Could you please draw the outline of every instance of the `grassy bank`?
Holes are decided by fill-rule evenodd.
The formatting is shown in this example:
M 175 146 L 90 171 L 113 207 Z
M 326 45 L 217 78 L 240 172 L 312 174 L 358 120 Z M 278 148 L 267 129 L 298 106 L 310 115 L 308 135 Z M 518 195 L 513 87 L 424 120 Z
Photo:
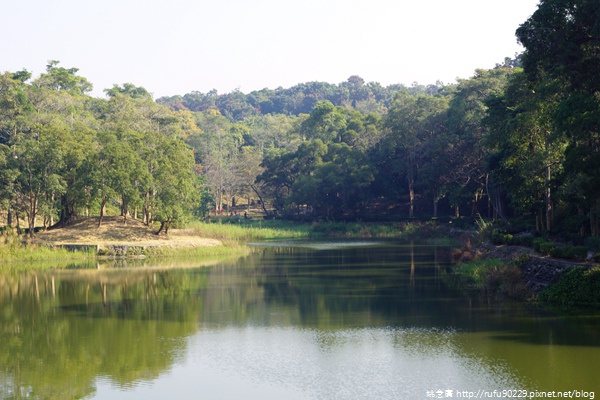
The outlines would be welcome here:
M 145 256 L 149 259 L 162 258 L 201 258 L 224 257 L 230 257 L 248 255 L 251 251 L 249 247 L 241 244 L 230 243 L 226 245 L 214 246 L 186 247 L 170 247 L 166 246 L 156 247 L 150 247 L 146 249 L 143 254 Z
M 71 251 L 61 248 L 57 248 L 44 245 L 27 243 L 21 242 L 20 238 L 16 236 L 2 236 L 0 239 L 0 263 L 5 264 L 15 262 L 45 262 L 57 260 L 64 261 L 69 261 L 94 259 L 96 255 L 93 251 Z
M 235 243 L 240 244 L 255 240 L 261 240 L 283 238 L 299 238 L 311 236 L 311 226 L 307 224 L 303 224 L 276 220 L 249 220 L 238 218 L 226 218 L 213 222 L 206 222 L 194 221 L 187 224 L 184 231 L 195 236 L 207 237 L 220 240 L 228 244 Z
M 525 300 L 529 295 L 529 293 L 524 282 L 523 282 L 520 269 L 515 262 L 507 263 L 503 260 L 499 259 L 479 259 L 468 262 L 459 264 L 454 266 L 453 271 L 457 279 L 458 284 L 469 291 L 478 293 L 492 299 L 499 300 Z
M 447 230 L 440 227 L 434 223 L 408 222 L 378 223 L 346 222 L 334 222 L 330 221 L 310 223 L 302 223 L 279 220 L 248 220 L 240 218 L 225 218 L 211 222 L 191 222 L 186 226 L 187 230 L 192 230 L 194 234 L 226 241 L 246 242 L 256 240 L 262 240 L 284 238 L 322 237 L 335 238 L 393 238 L 423 240 L 443 240 L 449 238 Z
M 290 238 L 326 237 L 343 238 L 376 237 L 411 239 L 448 245 L 450 240 L 447 231 L 431 223 L 410 222 L 388 223 L 357 223 L 323 222 L 309 224 L 277 220 L 255 220 L 235 218 L 225 218 L 210 222 L 193 221 L 181 229 L 172 231 L 171 238 L 157 241 L 155 235 L 146 236 L 145 227 L 137 226 L 132 222 L 125 226 L 117 220 L 103 224 L 104 233 L 101 237 L 95 223 L 85 227 L 82 223 L 69 229 L 53 231 L 37 243 L 24 243 L 25 237 L 6 234 L 0 238 L 0 262 L 5 266 L 20 263 L 26 264 L 35 269 L 57 268 L 67 268 L 76 263 L 92 263 L 100 256 L 107 258 L 120 257 L 119 250 L 111 250 L 111 246 L 104 246 L 102 252 L 97 254 L 93 251 L 75 251 L 44 244 L 49 243 L 59 235 L 62 243 L 89 244 L 108 242 L 130 248 L 127 256 L 144 256 L 150 259 L 167 258 L 192 258 L 229 257 L 247 255 L 252 250 L 245 244 L 251 241 Z M 201 245 L 202 237 L 219 240 L 224 245 Z M 142 240 L 155 239 L 152 245 L 145 245 Z M 109 230 L 105 228 L 109 223 L 113 224 Z M 135 236 L 139 242 L 130 241 Z

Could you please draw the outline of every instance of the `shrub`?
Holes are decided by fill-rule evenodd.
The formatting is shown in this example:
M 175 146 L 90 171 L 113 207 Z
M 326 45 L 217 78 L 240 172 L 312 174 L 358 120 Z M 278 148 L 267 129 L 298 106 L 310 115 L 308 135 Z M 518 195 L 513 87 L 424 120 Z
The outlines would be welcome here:
M 494 230 L 491 235 L 491 242 L 496 245 L 507 244 L 512 244 L 513 238 L 513 236 L 509 234 L 502 233 L 496 230 Z
M 517 236 L 513 236 L 512 240 L 512 244 L 522 246 L 528 247 L 532 247 L 533 245 L 533 236 L 529 235 L 525 235 Z
M 532 240 L 534 250 L 539 253 L 541 251 L 540 247 L 542 243 L 545 243 L 545 240 L 542 238 L 536 238 Z
M 554 243 L 550 243 L 549 250 L 546 254 L 549 255 L 554 258 L 567 258 L 564 256 L 565 252 L 565 247 L 560 247 Z M 567 249 L 566 253 L 570 253 Z
M 580 268 L 573 268 L 564 273 L 556 284 L 551 286 L 540 292 L 538 297 L 540 301 L 562 305 L 596 305 L 600 304 L 600 268 L 597 267 L 592 269 Z
M 555 244 L 551 242 L 543 242 L 539 244 L 539 252 L 545 255 L 549 255 L 556 254 L 558 246 Z
M 571 246 L 570 245 L 562 247 L 560 257 L 571 260 L 580 260 L 578 261 L 586 260 L 588 251 L 587 247 L 583 246 Z

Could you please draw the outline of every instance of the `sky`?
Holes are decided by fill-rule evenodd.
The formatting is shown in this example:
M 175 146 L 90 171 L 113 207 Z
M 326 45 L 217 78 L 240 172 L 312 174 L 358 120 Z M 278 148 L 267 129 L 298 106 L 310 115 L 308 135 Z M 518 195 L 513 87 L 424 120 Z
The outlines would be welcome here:
M 237 89 L 245 93 L 266 88 L 290 87 L 303 82 L 318 81 L 338 84 L 357 74 L 367 82 L 378 82 L 385 86 L 397 83 L 411 85 L 414 81 L 425 85 L 441 81 L 447 84 L 472 76 L 476 68 L 490 68 L 524 50 L 516 41 L 515 31 L 537 8 L 538 0 L 186 0 L 0 0 L 0 72 L 27 69 L 36 77 L 45 72 L 48 60 L 59 60 L 62 67 L 79 69 L 78 74 L 94 84 L 93 97 L 105 97 L 104 89 L 127 83 L 145 87 L 154 97 L 182 95 L 193 91 L 227 93 Z

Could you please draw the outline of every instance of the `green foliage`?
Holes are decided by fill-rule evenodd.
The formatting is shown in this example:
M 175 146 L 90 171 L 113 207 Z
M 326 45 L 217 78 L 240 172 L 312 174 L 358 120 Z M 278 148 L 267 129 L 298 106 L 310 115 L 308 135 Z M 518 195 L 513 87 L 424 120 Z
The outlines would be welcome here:
M 0 262 L 2 265 L 2 269 L 22 269 L 23 265 L 15 263 L 36 263 L 40 265 L 36 269 L 53 268 L 57 266 L 56 262 L 71 262 L 74 260 L 91 260 L 95 258 L 95 253 L 87 251 L 72 251 L 62 248 L 52 248 L 47 246 L 22 243 L 17 237 L 11 235 L 3 234 L 0 238 Z M 51 260 L 52 264 L 48 264 Z
M 549 256 L 553 256 L 557 254 L 558 252 L 558 247 L 555 243 L 549 242 L 543 242 L 539 244 L 539 250 L 541 254 Z
M 77 76 L 78 68 L 71 68 L 67 69 L 63 67 L 58 67 L 59 61 L 50 60 L 46 68 L 46 74 L 42 74 L 36 81 L 36 85 L 54 90 L 63 90 L 74 95 L 82 95 L 92 90 L 93 88 L 92 84 L 88 82 L 86 78 Z
M 319 101 L 329 101 L 333 106 L 352 107 L 364 114 L 372 112 L 383 113 L 390 105 L 396 93 L 405 91 L 413 95 L 425 94 L 434 95 L 444 92 L 444 86 L 440 83 L 432 84 L 427 86 L 415 84 L 408 86 L 396 84 L 385 87 L 377 82 L 367 82 L 357 76 L 350 76 L 347 81 L 336 84 L 321 82 L 312 82 L 302 83 L 289 88 L 265 89 L 245 94 L 237 90 L 230 93 L 220 94 L 215 90 L 204 93 L 196 91 L 180 96 L 164 97 L 157 99 L 157 103 L 167 105 L 174 109 L 187 109 L 194 112 L 199 111 L 218 110 L 220 114 L 233 121 L 239 121 L 250 117 L 281 114 L 297 116 L 301 114 L 309 114 Z
M 246 242 L 252 240 L 258 240 L 280 238 L 290 238 L 305 237 L 309 235 L 310 227 L 307 225 L 296 224 L 288 222 L 276 221 L 262 221 L 246 220 L 238 218 L 232 218 L 232 219 L 220 221 L 217 223 L 194 221 L 187 224 L 187 228 L 192 230 L 195 234 L 204 237 L 209 237 L 230 242 Z
M 546 242 L 545 239 L 541 238 L 534 238 L 533 241 L 533 248 L 536 252 L 540 253 L 541 251 L 541 245 Z
M 0 201 L 13 225 L 16 219 L 24 220 L 32 237 L 42 218 L 46 228 L 58 219 L 60 224 L 68 223 L 75 215 L 97 208 L 102 216 L 106 209 L 118 209 L 123 217 L 136 210 L 142 210 L 145 222 L 150 225 L 155 220 L 171 225 L 182 220 L 198 205 L 198 192 L 196 172 L 192 152 L 182 141 L 186 129 L 194 131 L 193 123 L 180 124 L 179 115 L 153 102 L 146 90 L 129 84 L 109 90 L 110 100 L 92 99 L 84 95 L 92 88 L 86 79 L 76 75 L 77 68 L 66 69 L 57 66 L 58 61 L 50 61 L 47 71 L 29 85 L 25 83 L 28 74 L 2 74 L 0 81 L 0 130 L 4 135 L 0 149 Z
M 494 230 L 491 235 L 490 238 L 491 242 L 496 245 L 511 244 L 512 240 L 513 240 L 513 236 L 509 234 L 505 234 L 500 232 L 496 230 Z
M 541 87 L 551 87 L 552 94 L 555 98 L 555 110 L 551 121 L 555 130 L 567 139 L 567 144 L 562 165 L 566 173 L 561 178 L 563 192 L 568 202 L 577 206 L 579 215 L 585 209 L 589 220 L 576 228 L 580 234 L 600 235 L 600 223 L 598 212 L 600 193 L 600 184 L 598 178 L 600 143 L 598 139 L 598 124 L 600 113 L 600 104 L 597 93 L 600 82 L 600 64 L 598 60 L 598 52 L 600 48 L 600 36 L 598 26 L 600 11 L 597 0 L 546 0 L 541 3 L 535 13 L 521 25 L 517 32 L 518 39 L 526 49 L 522 58 L 525 71 L 530 82 Z
M 493 244 L 498 245 L 515 245 L 519 246 L 532 247 L 534 244 L 534 240 L 533 236 L 528 234 L 516 235 L 501 232 L 497 230 L 493 230 L 490 236 L 490 240 Z
M 33 81 L 27 71 L 0 74 L 0 204 L 12 224 L 25 220 L 31 234 L 39 225 L 64 224 L 75 216 L 93 212 L 119 212 L 125 217 L 137 211 L 147 225 L 160 221 L 163 232 L 188 220 L 193 213 L 206 218 L 209 209 L 222 210 L 259 200 L 268 215 L 327 220 L 369 219 L 376 220 L 454 215 L 453 225 L 472 229 L 477 221 L 480 232 L 488 232 L 487 219 L 504 219 L 508 230 L 491 234 L 493 243 L 533 246 L 530 235 L 521 235 L 514 220 L 528 220 L 529 229 L 562 237 L 600 236 L 600 199 L 597 78 L 597 10 L 591 0 L 576 0 L 571 7 L 562 0 L 547 0 L 519 31 L 519 38 L 526 48 L 521 71 L 520 55 L 489 70 L 477 70 L 472 78 L 459 80 L 456 85 L 392 85 L 388 87 L 354 76 L 337 85 L 314 81 L 288 88 L 266 89 L 245 94 L 238 90 L 224 94 L 195 92 L 154 101 L 146 89 L 127 83 L 106 90 L 108 99 L 93 99 L 86 95 L 92 86 L 75 68 L 62 68 L 57 61 L 49 61 L 46 72 Z M 545 245 L 545 253 L 580 259 L 582 249 Z
M 596 267 L 591 269 L 581 268 L 573 268 L 564 273 L 556 284 L 550 286 L 537 296 L 540 301 L 558 305 L 592 305 L 596 306 L 600 304 L 600 268 Z
M 534 250 L 540 254 L 557 258 L 561 258 L 570 260 L 583 261 L 587 259 L 588 249 L 586 246 L 558 245 L 552 242 L 547 242 L 540 238 L 536 238 L 533 242 Z
M 479 260 L 475 260 L 471 262 L 458 264 L 453 267 L 454 272 L 470 283 L 474 287 L 479 288 L 483 287 L 489 274 L 492 269 L 504 266 L 505 262 L 499 259 L 481 259 Z
M 460 280 L 467 284 L 470 288 L 478 291 L 490 298 L 501 299 L 524 300 L 527 295 L 527 290 L 521 276 L 521 272 L 517 263 L 506 264 L 505 260 L 495 259 L 479 259 L 466 263 L 462 263 L 454 266 L 453 271 Z

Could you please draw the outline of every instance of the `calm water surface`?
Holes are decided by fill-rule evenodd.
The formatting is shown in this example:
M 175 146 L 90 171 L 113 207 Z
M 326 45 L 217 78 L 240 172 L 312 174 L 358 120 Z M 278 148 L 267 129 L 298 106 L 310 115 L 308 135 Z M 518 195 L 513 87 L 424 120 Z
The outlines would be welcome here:
M 468 296 L 451 282 L 448 248 L 368 241 L 320 242 L 297 241 L 262 244 L 257 253 L 243 259 L 204 266 L 189 260 L 132 268 L 0 274 L 0 399 L 26 398 L 53 399 L 162 399 L 166 398 L 245 399 L 419 399 L 456 397 L 522 389 L 509 399 L 534 391 L 585 391 L 600 395 L 600 312 L 551 310 L 526 304 L 499 304 Z

